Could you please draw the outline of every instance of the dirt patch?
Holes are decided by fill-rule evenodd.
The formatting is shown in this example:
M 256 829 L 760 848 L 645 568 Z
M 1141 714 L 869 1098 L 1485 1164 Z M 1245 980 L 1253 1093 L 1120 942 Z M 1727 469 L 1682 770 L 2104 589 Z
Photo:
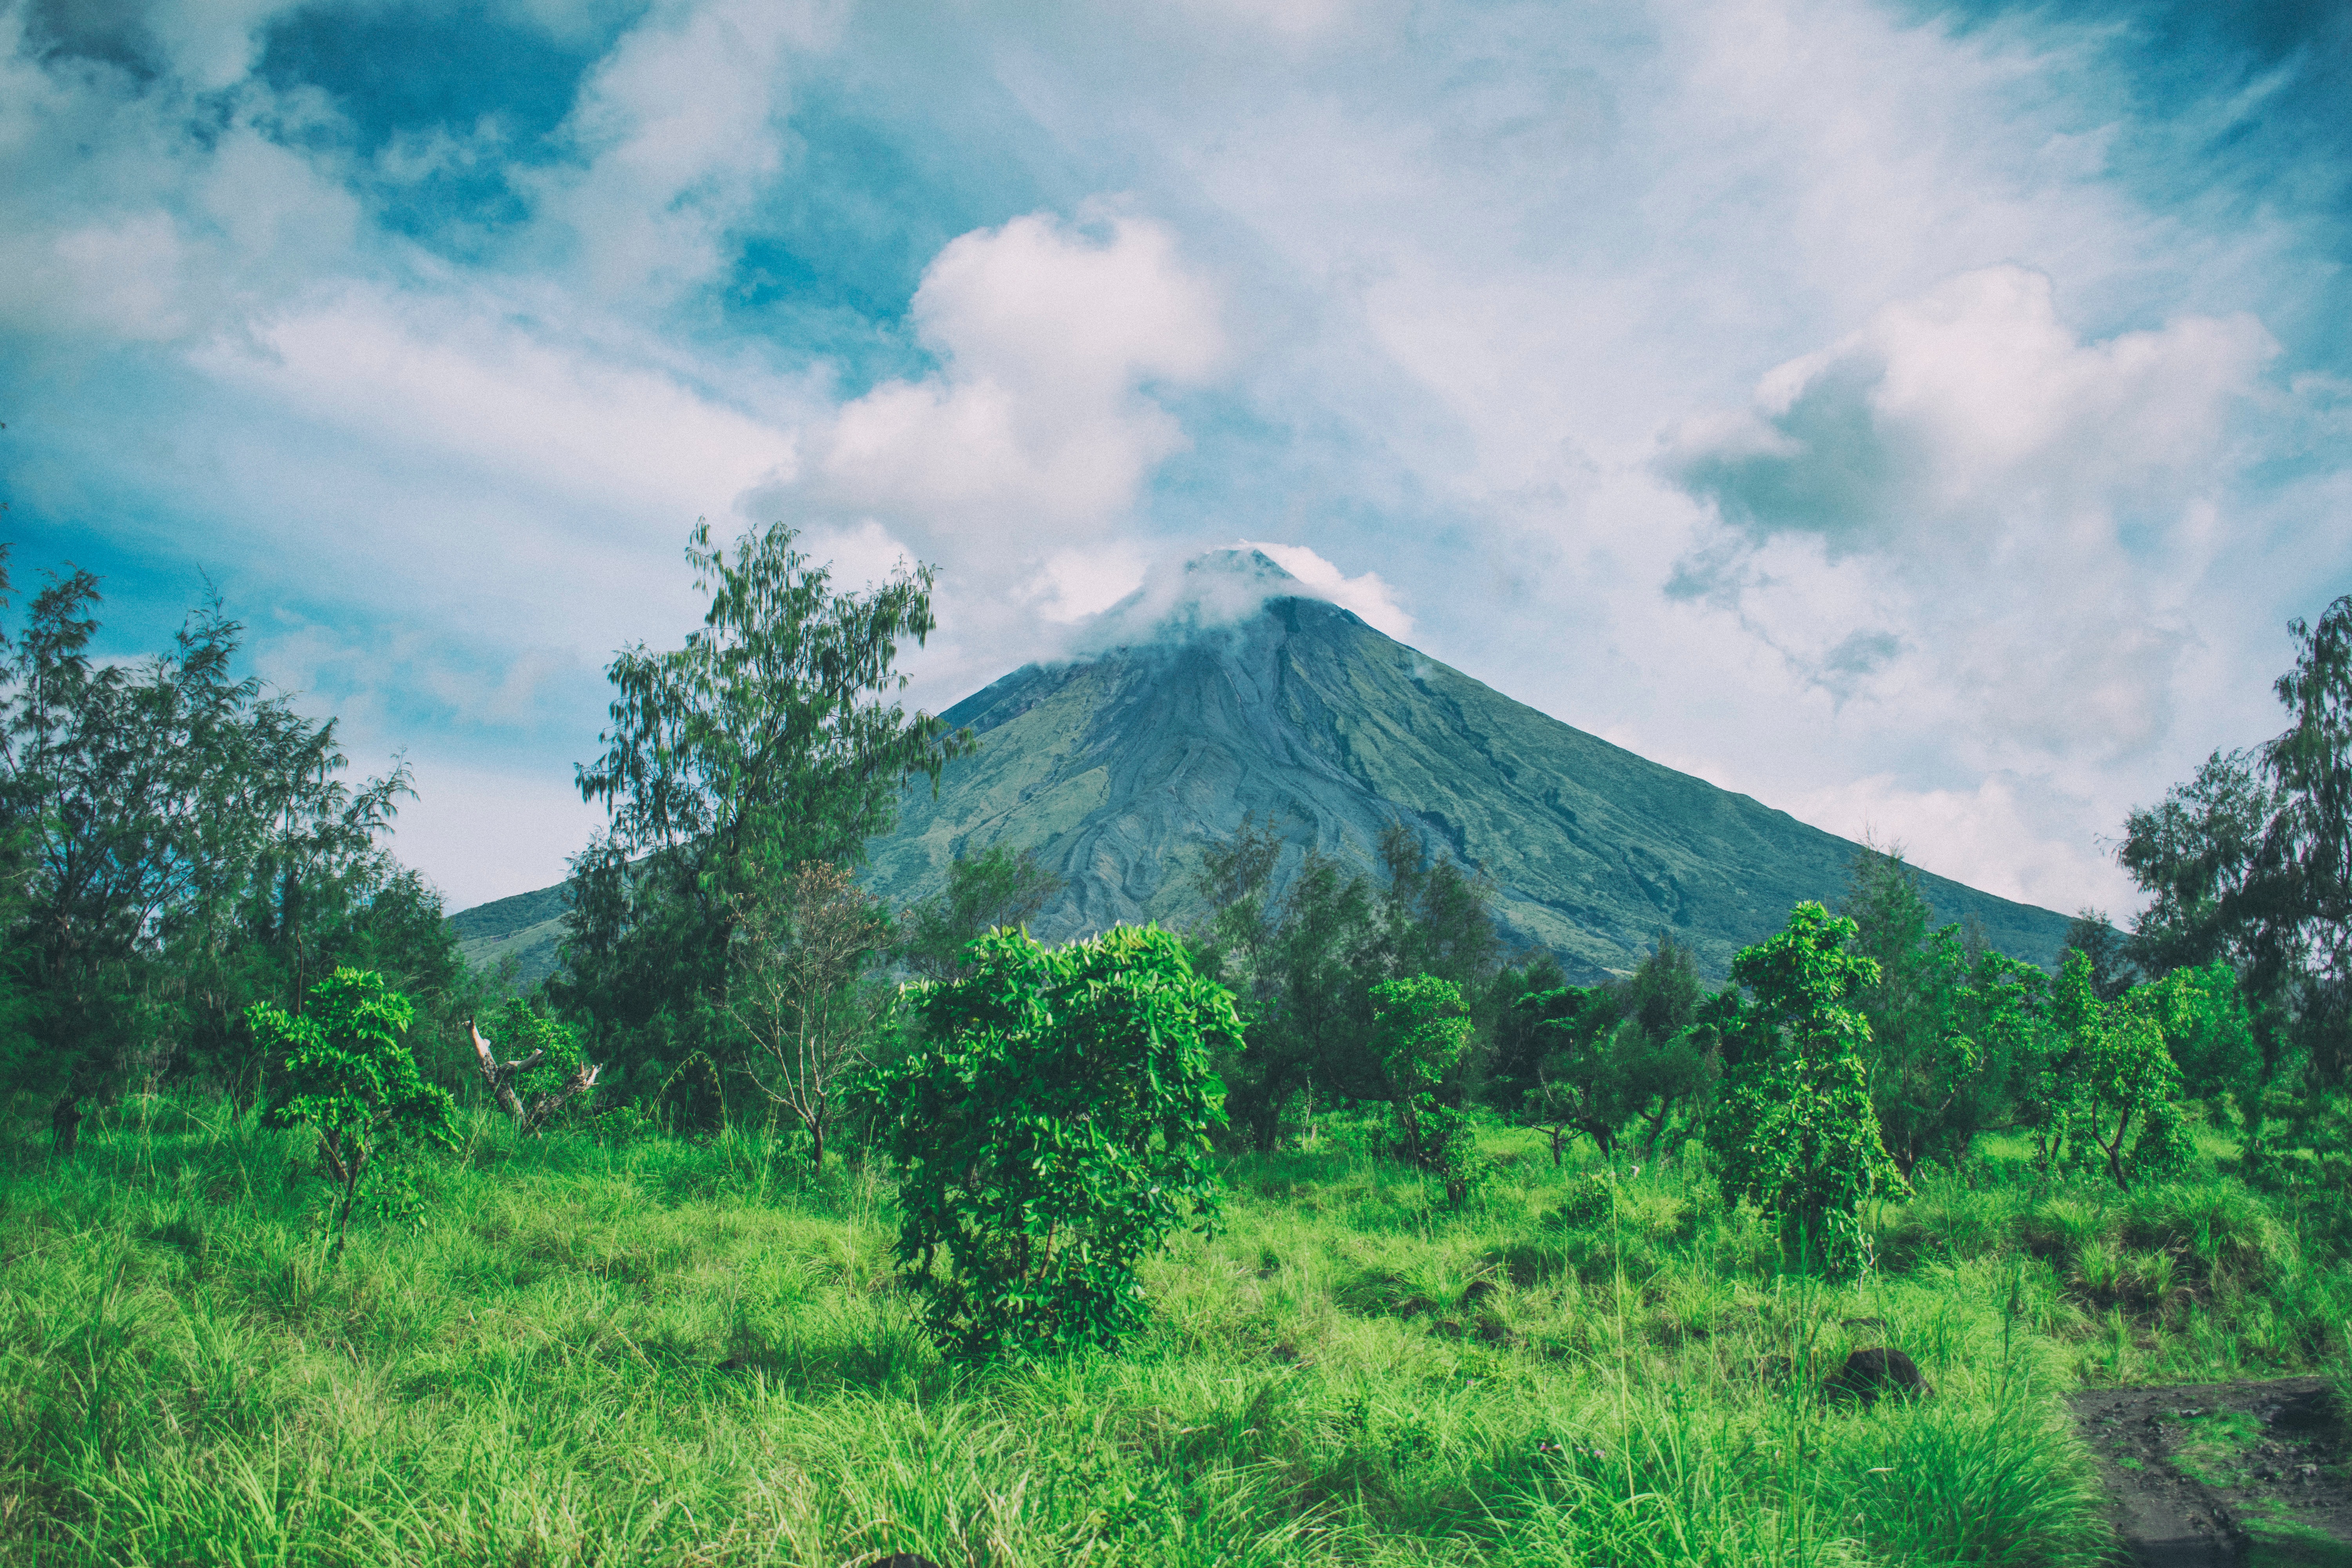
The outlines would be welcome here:
M 2114 1519 L 2133 1561 L 2142 1568 L 2352 1568 L 2352 1435 L 2326 1383 L 2314 1377 L 2260 1382 L 2089 1391 L 2070 1400 L 2077 1426 L 2095 1456 L 2115 1502 Z

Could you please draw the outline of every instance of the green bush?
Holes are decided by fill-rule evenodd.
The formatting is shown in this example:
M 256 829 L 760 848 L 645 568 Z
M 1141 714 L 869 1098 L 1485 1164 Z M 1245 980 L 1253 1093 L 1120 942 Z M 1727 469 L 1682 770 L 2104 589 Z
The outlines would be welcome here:
M 332 1218 L 333 1246 L 338 1255 L 363 1180 L 380 1169 L 382 1154 L 418 1143 L 455 1143 L 448 1092 L 424 1080 L 404 1037 L 415 1016 L 411 1003 L 375 973 L 341 967 L 310 991 L 310 1009 L 297 1017 L 266 1002 L 253 1005 L 247 1015 L 257 1040 L 283 1063 L 280 1086 L 263 1119 L 273 1127 L 309 1127 L 316 1132 L 321 1166 L 340 1189 Z
M 1194 973 L 1179 940 L 1156 927 L 1118 927 L 1099 937 L 1048 951 L 1021 931 L 999 930 L 966 946 L 964 978 L 925 988 L 915 1005 L 925 1036 L 919 1051 L 893 1072 L 883 1096 L 897 1110 L 889 1149 L 903 1164 L 899 1258 L 916 1268 L 934 1335 L 959 1354 L 1116 1343 L 1146 1315 L 1135 1266 L 1180 1225 L 1213 1215 L 1218 1186 L 1208 1140 L 1224 1122 L 1222 1086 L 1210 1071 L 1210 1051 L 1240 1042 L 1231 993 Z
M 1885 1146 L 1870 1096 L 1864 1056 L 1872 1035 L 1851 995 L 1879 978 L 1876 962 L 1850 951 L 1856 923 L 1810 902 L 1798 905 L 1782 931 L 1735 956 L 1732 975 L 1753 994 L 1747 1002 L 1727 992 L 1719 1026 L 1727 1062 L 1726 1089 L 1706 1123 L 1707 1148 L 1727 1197 L 1752 1200 L 1780 1223 L 1786 1252 L 1820 1258 L 1838 1271 L 1853 1271 L 1871 1261 L 1861 1207 L 1874 1195 L 1906 1189 Z

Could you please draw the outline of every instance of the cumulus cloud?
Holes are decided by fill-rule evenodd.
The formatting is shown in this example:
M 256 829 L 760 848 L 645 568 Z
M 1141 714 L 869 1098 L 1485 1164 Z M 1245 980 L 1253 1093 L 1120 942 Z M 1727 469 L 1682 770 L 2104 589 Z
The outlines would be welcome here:
M 597 506 L 689 520 L 696 510 L 720 510 L 743 490 L 791 461 L 791 442 L 771 419 L 709 395 L 650 355 L 628 353 L 625 341 L 595 347 L 494 310 L 495 300 L 431 300 L 355 285 L 325 300 L 254 324 L 244 338 L 219 340 L 192 353 L 190 362 L 221 383 L 262 392 L 296 417 L 359 433 L 415 460 L 464 467 L 493 482 Z
M 1124 520 L 1151 468 L 1186 445 L 1182 426 L 1151 392 L 1203 385 L 1227 358 L 1215 288 L 1184 263 L 1167 226 L 1126 214 L 1076 226 L 1036 214 L 955 239 L 929 266 L 910 308 L 920 342 L 940 360 L 940 372 L 920 381 L 891 380 L 854 401 L 809 436 L 796 497 L 836 515 L 876 518 L 933 550 L 963 539 L 1024 555 L 1102 531 Z
M 1691 421 L 1672 436 L 1664 469 L 1756 542 L 1782 532 L 1815 535 L 1835 554 L 1864 550 L 1914 556 L 1983 547 L 2009 534 L 2046 534 L 2053 526 L 2075 545 L 2112 540 L 2126 510 L 2165 506 L 2185 475 L 2200 476 L 2226 435 L 2228 418 L 2278 346 L 2252 317 L 2184 316 L 2160 328 L 2085 343 L 2060 320 L 2048 275 L 2010 264 L 1963 274 L 1922 296 L 1885 306 L 1862 329 L 1826 349 L 1778 366 L 1760 380 L 1750 409 Z

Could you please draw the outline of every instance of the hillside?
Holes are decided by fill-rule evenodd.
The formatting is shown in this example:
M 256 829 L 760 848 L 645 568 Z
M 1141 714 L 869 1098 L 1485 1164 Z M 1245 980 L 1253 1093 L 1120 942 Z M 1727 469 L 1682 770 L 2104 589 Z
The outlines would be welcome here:
M 525 989 L 555 970 L 564 908 L 563 889 L 561 884 L 476 906 L 449 917 L 449 923 L 458 938 L 459 952 L 468 964 L 478 970 L 493 969 L 509 956 L 518 961 L 518 984 Z
M 1246 813 L 1278 817 L 1291 844 L 1280 878 L 1310 843 L 1370 869 L 1381 831 L 1394 818 L 1494 878 L 1499 918 L 1516 942 L 1549 949 L 1580 978 L 1630 969 L 1662 930 L 1694 947 L 1705 973 L 1720 980 L 1735 951 L 1779 926 L 1796 901 L 1838 899 L 1857 846 L 1754 801 L 1655 763 L 1521 704 L 1379 632 L 1347 610 L 1301 594 L 1295 580 L 1258 552 L 1221 552 L 1192 563 L 1173 602 L 1147 615 L 1133 603 L 1106 619 L 1133 635 L 1091 657 L 1015 671 L 946 711 L 982 738 L 980 752 L 950 767 L 937 791 L 909 789 L 897 830 L 872 842 L 866 884 L 897 907 L 937 890 L 952 858 L 1001 842 L 1032 847 L 1068 885 L 1035 922 L 1039 935 L 1057 940 L 1128 920 L 1188 924 L 1203 912 L 1191 882 L 1204 840 L 1231 833 Z M 475 963 L 518 956 L 526 983 L 552 965 L 561 889 L 543 889 L 454 916 Z M 2045 964 L 2055 961 L 2067 918 L 1926 875 L 1923 886 L 1940 920 L 1977 919 L 2001 950 Z

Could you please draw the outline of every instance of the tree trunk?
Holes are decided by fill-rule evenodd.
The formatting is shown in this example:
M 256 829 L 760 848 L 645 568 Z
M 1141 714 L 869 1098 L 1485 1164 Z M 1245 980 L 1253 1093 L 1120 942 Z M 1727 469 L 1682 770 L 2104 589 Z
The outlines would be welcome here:
M 77 1148 L 79 1126 L 82 1119 L 78 1098 L 69 1094 L 59 1101 L 53 1110 L 51 1121 L 55 1152 L 60 1156 L 70 1157 Z
M 1565 1128 L 1556 1125 L 1549 1129 L 1550 1153 L 1557 1170 L 1564 1165 L 1564 1146 Z
M 2111 1175 L 2120 1190 L 2128 1191 L 2128 1183 L 2122 1168 L 2120 1152 L 2124 1145 L 2131 1114 L 2127 1109 L 2119 1120 L 2113 1143 L 2105 1146 Z
M 824 1158 L 824 1126 L 822 1119 L 811 1119 L 808 1123 L 813 1142 L 813 1173 L 822 1176 Z

